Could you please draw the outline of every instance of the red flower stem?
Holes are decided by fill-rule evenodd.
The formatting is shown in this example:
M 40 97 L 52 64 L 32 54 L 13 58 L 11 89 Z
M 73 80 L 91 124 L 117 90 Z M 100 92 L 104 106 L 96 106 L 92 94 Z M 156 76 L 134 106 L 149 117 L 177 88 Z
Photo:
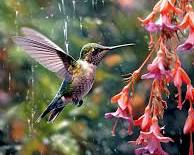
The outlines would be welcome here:
M 192 102 L 190 99 L 190 109 L 193 109 Z
M 113 126 L 112 131 L 112 136 L 115 136 L 115 131 L 119 118 L 117 118 Z
M 136 70 L 131 74 L 131 73 L 127 75 L 124 76 L 128 76 L 128 75 L 132 76 L 126 79 L 130 81 L 129 82 L 126 86 L 128 87 L 129 90 L 131 87 L 132 93 L 131 97 L 132 96 L 134 95 L 134 86 L 138 79 L 139 79 L 141 70 L 142 70 L 146 63 L 148 62 L 158 45 L 161 40 L 161 36 L 157 41 L 152 49 L 149 53 L 145 60 L 144 61 L 138 69 Z
M 154 80 L 152 84 L 150 95 L 148 104 L 151 109 L 152 105 L 153 93 L 155 85 L 156 80 Z
M 180 85 L 178 88 L 178 107 L 181 111 L 182 107 L 182 93 Z
M 144 61 L 138 69 L 139 73 L 140 72 L 147 62 L 148 62 L 152 55 L 155 51 L 156 48 L 158 44 L 161 40 L 161 36 L 155 44 L 153 48 L 149 53 L 145 60 Z
M 143 68 L 147 62 L 148 62 L 158 45 L 161 40 L 161 37 L 160 37 L 155 44 L 151 51 L 150 51 L 148 55 L 144 61 L 139 68 L 132 73 L 129 73 L 125 75 L 122 76 L 126 77 L 124 79 L 124 81 L 129 81 L 129 84 L 128 82 L 127 86 L 130 90 L 131 85 L 133 86 L 140 76 L 140 73 Z
M 190 142 L 189 155 L 193 155 L 193 145 L 192 136 L 192 132 L 190 132 Z

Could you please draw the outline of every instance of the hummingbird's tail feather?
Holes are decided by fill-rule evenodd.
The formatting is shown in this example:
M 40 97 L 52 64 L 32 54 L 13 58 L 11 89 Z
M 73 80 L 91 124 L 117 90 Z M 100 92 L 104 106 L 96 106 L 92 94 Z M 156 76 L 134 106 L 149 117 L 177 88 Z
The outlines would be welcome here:
M 61 98 L 54 98 L 45 110 L 39 117 L 37 120 L 37 122 L 38 122 L 48 114 L 51 112 L 52 112 L 50 116 L 48 121 L 54 120 L 53 119 L 53 118 L 55 119 L 62 110 L 64 107 L 63 102 Z
M 65 106 L 58 108 L 54 109 L 50 115 L 48 120 L 49 122 L 53 122 L 57 117 L 63 109 L 64 107 Z

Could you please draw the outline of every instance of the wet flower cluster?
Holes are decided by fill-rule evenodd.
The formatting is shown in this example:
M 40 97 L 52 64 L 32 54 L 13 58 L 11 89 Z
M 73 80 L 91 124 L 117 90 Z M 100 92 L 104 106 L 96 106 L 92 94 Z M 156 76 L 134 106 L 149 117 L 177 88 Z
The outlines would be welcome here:
M 117 122 L 120 119 L 127 121 L 129 134 L 132 134 L 133 127 L 136 126 L 140 128 L 140 134 L 136 141 L 130 141 L 129 143 L 137 146 L 135 153 L 137 155 L 145 154 L 164 155 L 169 154 L 162 149 L 161 144 L 162 143 L 174 142 L 172 138 L 163 136 L 161 131 L 165 128 L 159 125 L 158 121 L 163 118 L 164 111 L 167 107 L 167 104 L 164 98 L 172 94 L 167 90 L 170 83 L 174 85 L 177 89 L 178 94 L 174 94 L 177 99 L 177 109 L 182 110 L 183 102 L 187 101 L 190 105 L 187 118 L 183 130 L 183 134 L 190 134 L 190 144 L 189 155 L 193 155 L 193 149 L 192 134 L 194 131 L 194 88 L 190 78 L 182 66 L 182 63 L 178 55 L 187 54 L 187 52 L 191 52 L 194 47 L 194 9 L 192 8 L 191 1 L 187 0 L 159 0 L 155 5 L 151 13 L 144 19 L 138 18 L 143 27 L 148 31 L 150 37 L 149 48 L 149 55 L 138 69 L 132 73 L 125 76 L 125 81 L 127 81 L 127 85 L 123 88 L 121 92 L 112 97 L 112 102 L 118 104 L 118 109 L 114 112 L 104 114 L 107 119 L 117 118 L 116 119 L 112 132 L 114 135 Z M 152 84 L 149 101 L 146 107 L 143 115 L 136 120 L 133 119 L 133 110 L 132 106 L 135 88 L 135 84 L 140 80 L 148 80 L 146 79 L 152 80 Z M 186 94 L 182 100 L 182 87 L 183 85 L 187 87 Z M 142 73 L 144 67 L 147 67 L 147 73 Z M 185 38 L 183 37 L 188 36 L 185 40 L 179 38 Z

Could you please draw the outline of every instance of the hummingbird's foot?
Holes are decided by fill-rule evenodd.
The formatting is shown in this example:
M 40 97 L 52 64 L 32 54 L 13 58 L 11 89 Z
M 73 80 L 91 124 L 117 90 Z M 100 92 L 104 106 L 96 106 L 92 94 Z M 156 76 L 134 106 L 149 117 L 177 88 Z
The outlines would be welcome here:
M 79 107 L 83 104 L 83 100 L 80 100 L 76 98 L 74 98 L 73 97 L 72 102 Z
M 79 102 L 78 98 L 72 98 L 72 101 L 76 106 Z
M 79 107 L 83 104 L 83 100 L 80 100 L 78 104 L 78 108 Z

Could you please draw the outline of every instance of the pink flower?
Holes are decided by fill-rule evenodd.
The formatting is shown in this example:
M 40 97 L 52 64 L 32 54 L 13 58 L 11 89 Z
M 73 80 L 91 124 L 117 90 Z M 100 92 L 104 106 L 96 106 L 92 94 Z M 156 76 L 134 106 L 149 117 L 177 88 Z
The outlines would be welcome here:
M 148 105 L 145 109 L 144 115 L 142 115 L 139 119 L 134 121 L 134 125 L 136 126 L 140 126 L 143 131 L 148 131 L 150 128 L 152 121 L 151 115 L 151 111 L 149 106 Z
M 114 126 L 113 127 L 112 132 L 113 136 L 115 132 L 115 128 L 117 124 L 117 122 L 119 118 L 126 120 L 128 123 L 128 133 L 131 134 L 132 134 L 131 126 L 133 125 L 132 110 L 131 98 L 130 98 L 129 94 L 129 90 L 128 85 L 124 87 L 121 92 L 116 95 L 112 97 L 111 102 L 114 103 L 118 103 L 118 107 L 119 106 L 117 110 L 116 111 L 116 112 L 107 113 L 105 114 L 105 118 L 110 119 L 112 119 L 114 117 L 118 118 L 116 121 Z
M 190 29 L 189 35 L 185 42 L 177 47 L 177 51 L 191 51 L 194 47 L 194 29 Z
M 161 0 L 159 1 L 160 5 L 160 13 L 163 14 L 167 14 L 171 11 L 172 11 L 177 14 L 181 14 L 182 12 L 182 10 L 178 8 L 177 8 L 174 6 L 175 0 Z
M 188 112 L 188 116 L 185 123 L 183 131 L 185 135 L 186 134 L 190 133 L 190 142 L 189 155 L 193 155 L 193 145 L 192 134 L 194 131 L 194 110 L 192 106 L 191 104 L 189 111 Z
M 173 70 L 174 74 L 174 85 L 177 87 L 181 87 L 182 85 L 182 83 L 184 83 L 188 85 L 191 83 L 190 79 L 186 72 L 179 66 L 178 68 L 177 66 L 177 68 Z
M 154 116 L 152 119 L 152 124 L 149 131 L 147 132 L 143 132 L 141 131 L 139 136 L 136 141 L 132 141 L 128 143 L 133 144 L 140 146 L 140 147 L 135 150 L 135 154 L 138 155 L 148 154 L 157 155 L 168 155 L 162 148 L 160 143 L 162 142 L 163 143 L 173 142 L 173 140 L 172 139 L 168 137 L 164 137 L 160 132 L 161 128 L 158 125 L 158 119 Z
M 112 103 L 118 103 L 119 107 L 123 110 L 126 110 L 124 109 L 128 108 L 130 114 L 132 115 L 132 110 L 131 99 L 129 95 L 129 91 L 128 86 L 125 86 L 120 93 L 112 97 L 111 100 Z
M 178 91 L 178 104 L 177 108 L 182 109 L 182 105 L 181 90 L 182 84 L 185 83 L 186 85 L 190 85 L 191 83 L 191 81 L 188 75 L 187 74 L 180 65 L 180 62 L 176 62 L 178 63 L 176 64 L 174 70 L 173 68 L 172 74 L 174 78 L 173 80 L 174 82 L 175 87 L 177 87 Z
M 191 132 L 194 132 L 194 109 L 192 108 L 190 108 L 188 112 L 188 116 L 185 123 L 183 131 L 184 131 L 184 134 L 187 134 Z
M 194 47 L 194 12 L 192 11 L 192 7 L 191 5 L 187 5 L 186 8 L 188 12 L 187 13 L 184 17 L 183 21 L 177 26 L 182 30 L 184 30 L 188 27 L 190 28 L 189 35 L 185 42 L 177 47 L 177 51 L 185 51 L 192 50 Z
M 156 57 L 151 64 L 148 65 L 147 69 L 149 72 L 141 76 L 143 77 L 140 78 L 145 79 L 160 79 L 164 77 L 168 77 L 170 76 L 170 72 L 168 68 L 169 68 L 168 63 L 170 63 L 166 61 L 166 55 L 165 51 L 166 49 L 161 42 L 161 47 L 159 51 L 158 50 L 157 55 Z
M 192 85 L 190 84 L 188 85 L 187 86 L 187 90 L 185 99 L 190 101 L 190 102 L 194 103 L 194 89 Z
M 162 31 L 168 35 L 169 35 L 171 31 L 176 31 L 178 29 L 176 25 L 171 24 L 171 19 L 169 17 L 169 11 L 173 11 L 174 13 L 178 14 L 182 13 L 182 11 L 174 6 L 174 1 L 170 0 L 160 0 L 154 7 L 152 12 L 144 19 L 139 18 L 139 19 L 144 26 L 147 31 L 152 32 L 157 32 Z M 160 13 L 160 17 L 156 20 L 155 19 L 157 13 Z
M 105 116 L 106 119 L 111 119 L 115 117 L 117 118 L 121 118 L 127 120 L 129 120 L 130 122 L 131 118 L 130 116 L 129 118 L 129 114 L 127 110 L 128 109 L 123 110 L 120 108 L 119 108 L 114 112 L 106 113 Z
M 157 155 L 168 155 L 168 153 L 167 153 L 163 150 L 161 146 L 160 141 L 153 133 L 140 132 L 140 135 L 136 141 L 137 144 L 141 146 L 141 147 L 136 149 L 135 152 L 136 155 L 142 155 L 146 154 Z M 168 139 L 167 142 L 169 142 Z
M 191 5 L 189 3 L 186 7 L 187 12 L 185 16 L 184 17 L 183 21 L 177 26 L 182 30 L 186 29 L 188 27 L 192 28 L 193 30 L 194 26 L 194 13 Z
M 156 22 L 151 21 L 148 23 L 144 25 L 145 29 L 150 32 L 157 32 L 161 31 L 171 33 L 169 32 L 178 30 L 177 26 L 176 25 L 172 25 L 169 18 L 165 15 L 163 15 L 159 17 L 157 21 L 156 19 Z
M 122 110 L 122 109 L 118 107 L 119 108 L 115 111 L 117 112 L 114 112 L 106 113 L 105 116 L 106 119 L 110 119 L 115 118 L 122 119 L 126 121 L 127 121 L 128 125 L 128 133 L 131 134 L 132 134 L 132 129 L 131 129 L 133 122 L 132 118 L 131 118 L 129 113 L 128 110 L 129 109 Z M 112 134 L 115 135 L 115 130 L 117 123 L 118 120 L 117 119 L 114 125 L 112 130 Z

